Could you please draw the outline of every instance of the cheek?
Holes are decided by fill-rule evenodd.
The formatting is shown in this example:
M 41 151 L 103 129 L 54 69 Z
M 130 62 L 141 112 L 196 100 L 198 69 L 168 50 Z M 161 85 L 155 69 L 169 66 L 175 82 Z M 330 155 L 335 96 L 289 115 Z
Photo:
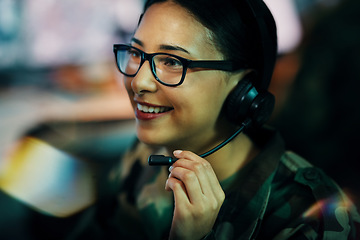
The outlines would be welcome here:
M 227 90 L 225 89 L 225 85 L 222 80 L 218 79 L 206 79 L 202 80 L 198 78 L 197 80 L 203 82 L 192 86 L 180 96 L 178 98 L 174 98 L 174 106 L 178 108 L 178 113 L 182 120 L 182 121 L 203 122 L 215 122 L 220 114 L 223 103 L 227 95 Z
M 206 120 L 206 118 L 210 118 L 208 120 L 212 122 L 216 121 L 221 111 L 223 105 L 224 93 L 223 95 L 221 91 L 204 91 L 204 95 L 203 93 L 199 98 L 198 103 L 199 101 L 198 110 L 198 114 L 205 118 L 204 120 Z
M 133 95 L 133 91 L 131 86 L 132 78 L 131 78 L 124 76 L 123 75 L 123 79 L 124 85 L 127 91 L 129 96 L 132 96 Z
M 226 85 L 227 82 L 223 75 L 209 72 L 205 72 L 203 77 L 198 79 L 200 80 L 196 81 L 201 85 L 197 87 L 198 91 L 197 90 L 198 94 L 197 101 L 201 102 L 201 105 L 208 106 L 210 111 L 210 109 L 212 109 L 216 110 L 221 107 L 228 93 L 227 84 Z

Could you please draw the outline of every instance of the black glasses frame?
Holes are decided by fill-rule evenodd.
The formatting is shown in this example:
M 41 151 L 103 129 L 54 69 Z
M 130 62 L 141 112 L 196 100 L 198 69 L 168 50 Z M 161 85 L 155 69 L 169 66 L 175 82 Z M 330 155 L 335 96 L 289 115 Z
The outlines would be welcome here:
M 149 54 L 133 46 L 125 44 L 113 44 L 113 50 L 115 55 L 116 63 L 119 71 L 126 76 L 131 77 L 135 77 L 138 72 L 145 61 L 148 60 L 150 64 L 152 73 L 156 80 L 160 83 L 167 86 L 174 87 L 178 86 L 182 84 L 185 78 L 186 74 L 188 68 L 203 68 L 207 69 L 227 71 L 231 72 L 240 70 L 246 68 L 246 66 L 240 68 L 231 61 L 223 60 L 190 60 L 173 54 L 165 53 L 153 53 Z M 168 55 L 177 59 L 181 62 L 183 66 L 183 70 L 181 80 L 176 84 L 172 84 L 166 83 L 162 81 L 157 77 L 155 69 L 155 64 L 153 58 L 158 55 L 162 55 L 164 54 Z M 133 74 L 127 74 L 121 70 L 118 60 L 117 52 L 121 50 L 127 50 L 129 49 L 134 49 L 141 54 L 141 59 L 138 70 Z

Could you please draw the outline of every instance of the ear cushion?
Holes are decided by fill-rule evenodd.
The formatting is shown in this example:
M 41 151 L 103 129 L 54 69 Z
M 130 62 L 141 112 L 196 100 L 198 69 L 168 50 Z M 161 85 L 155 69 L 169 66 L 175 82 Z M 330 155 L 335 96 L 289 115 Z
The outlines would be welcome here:
M 274 107 L 274 96 L 270 93 L 266 91 L 259 93 L 255 87 L 252 83 L 250 78 L 245 78 L 240 81 L 233 91 L 229 95 L 225 103 L 225 113 L 228 119 L 233 123 L 237 125 L 241 125 L 247 118 L 250 118 L 252 124 L 260 126 L 266 122 L 270 117 Z
M 253 101 L 255 97 L 250 96 L 249 97 L 247 93 L 248 93 L 252 86 L 251 82 L 248 78 L 244 78 L 244 79 L 240 81 L 236 87 L 232 91 L 227 98 L 226 102 L 225 103 L 225 113 L 228 119 L 233 123 L 240 125 L 245 118 L 252 101 Z
M 251 119 L 253 124 L 257 126 L 260 126 L 267 122 L 271 116 L 272 113 L 274 109 L 275 101 L 275 97 L 270 92 L 266 91 L 259 93 L 252 103 L 249 109 L 249 115 Z

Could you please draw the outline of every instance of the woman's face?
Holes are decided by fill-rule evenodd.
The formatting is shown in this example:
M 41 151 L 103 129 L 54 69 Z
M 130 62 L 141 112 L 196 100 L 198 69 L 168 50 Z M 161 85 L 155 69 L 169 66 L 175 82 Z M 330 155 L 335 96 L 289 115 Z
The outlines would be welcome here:
M 135 112 L 137 122 L 136 126 L 139 139 L 147 144 L 164 146 L 170 149 L 183 149 L 195 151 L 203 151 L 208 149 L 208 145 L 217 142 L 221 136 L 220 129 L 230 125 L 224 119 L 220 120 L 219 115 L 224 101 L 239 79 L 226 72 L 206 69 L 188 69 L 185 79 L 182 85 L 175 87 L 165 86 L 156 81 L 151 71 L 149 63 L 147 60 L 135 77 L 125 77 L 125 85 Z M 189 14 L 183 7 L 170 2 L 153 4 L 145 13 L 131 43 L 134 46 L 148 53 L 164 52 L 174 54 L 192 60 L 223 60 L 223 55 L 216 48 L 211 41 L 209 31 Z M 150 106 L 161 112 L 145 113 Z

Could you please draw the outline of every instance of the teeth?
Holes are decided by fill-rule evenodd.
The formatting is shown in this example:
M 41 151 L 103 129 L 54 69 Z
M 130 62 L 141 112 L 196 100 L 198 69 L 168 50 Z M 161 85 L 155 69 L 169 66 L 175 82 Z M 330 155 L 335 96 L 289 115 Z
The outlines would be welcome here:
M 165 107 L 149 107 L 144 105 L 138 104 L 137 103 L 137 108 L 141 111 L 147 113 L 159 113 L 164 112 L 169 109 Z

